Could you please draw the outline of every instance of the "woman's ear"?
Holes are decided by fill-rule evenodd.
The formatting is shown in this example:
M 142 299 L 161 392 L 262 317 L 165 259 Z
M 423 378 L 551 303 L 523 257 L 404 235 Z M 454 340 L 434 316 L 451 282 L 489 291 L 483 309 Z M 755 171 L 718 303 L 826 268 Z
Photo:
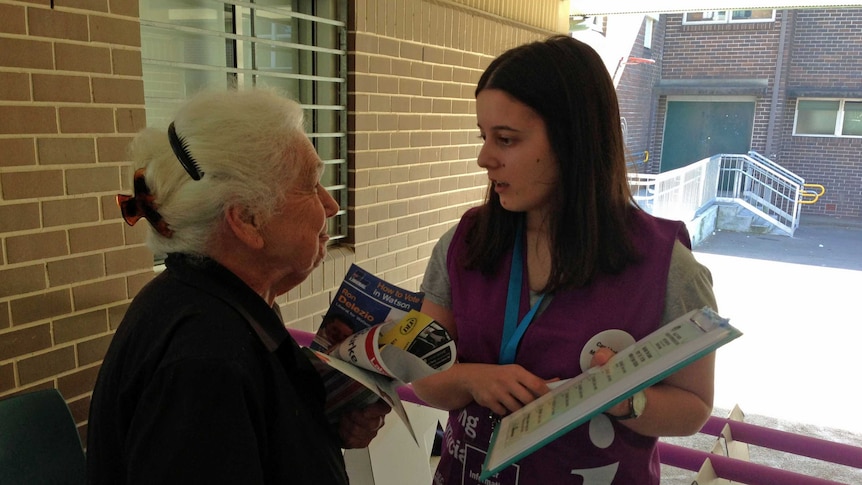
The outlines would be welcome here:
M 264 240 L 261 233 L 254 215 L 249 213 L 246 209 L 238 206 L 231 206 L 226 209 L 226 221 L 228 226 L 237 239 L 241 241 L 252 249 L 261 249 L 264 245 Z

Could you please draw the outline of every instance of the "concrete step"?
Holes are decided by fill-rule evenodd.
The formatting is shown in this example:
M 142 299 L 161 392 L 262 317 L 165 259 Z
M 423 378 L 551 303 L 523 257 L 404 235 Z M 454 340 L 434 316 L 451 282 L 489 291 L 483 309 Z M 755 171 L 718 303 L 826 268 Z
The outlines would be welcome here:
M 770 222 L 760 217 L 744 207 L 734 204 L 720 204 L 718 210 L 718 216 L 716 220 L 716 228 L 722 230 L 728 231 L 761 234 L 785 234 L 783 231 L 777 228 Z

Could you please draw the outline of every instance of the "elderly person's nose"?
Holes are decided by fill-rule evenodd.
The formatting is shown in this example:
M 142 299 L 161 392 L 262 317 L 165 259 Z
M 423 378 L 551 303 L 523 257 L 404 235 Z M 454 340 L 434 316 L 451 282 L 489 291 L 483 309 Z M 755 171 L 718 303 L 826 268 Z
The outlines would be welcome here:
M 326 217 L 329 218 L 334 217 L 337 213 L 339 209 L 339 206 L 337 202 L 332 196 L 328 190 L 321 185 L 318 190 L 318 193 L 325 210 Z

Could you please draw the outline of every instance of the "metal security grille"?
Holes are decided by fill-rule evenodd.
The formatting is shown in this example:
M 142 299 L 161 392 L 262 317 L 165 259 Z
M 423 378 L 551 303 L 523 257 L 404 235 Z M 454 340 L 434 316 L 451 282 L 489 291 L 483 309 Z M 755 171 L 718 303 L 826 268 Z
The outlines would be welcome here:
M 140 6 L 143 76 L 148 125 L 167 126 L 178 104 L 194 92 L 206 87 L 267 85 L 292 94 L 306 111 L 308 133 L 326 167 L 321 183 L 333 194 L 342 209 L 330 222 L 329 233 L 334 241 L 347 235 L 347 71 L 347 0 L 263 0 L 241 1 L 187 0 L 141 0 Z

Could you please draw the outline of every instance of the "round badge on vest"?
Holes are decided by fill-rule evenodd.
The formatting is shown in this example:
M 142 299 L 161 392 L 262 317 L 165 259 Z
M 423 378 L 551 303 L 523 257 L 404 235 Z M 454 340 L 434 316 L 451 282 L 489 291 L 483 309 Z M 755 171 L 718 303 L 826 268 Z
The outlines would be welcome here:
M 614 351 L 618 352 L 628 347 L 636 342 L 634 338 L 626 331 L 618 329 L 608 329 L 597 334 L 587 342 L 580 355 L 580 364 L 582 372 L 586 372 L 590 367 L 591 360 L 596 351 L 601 348 L 609 348 Z

